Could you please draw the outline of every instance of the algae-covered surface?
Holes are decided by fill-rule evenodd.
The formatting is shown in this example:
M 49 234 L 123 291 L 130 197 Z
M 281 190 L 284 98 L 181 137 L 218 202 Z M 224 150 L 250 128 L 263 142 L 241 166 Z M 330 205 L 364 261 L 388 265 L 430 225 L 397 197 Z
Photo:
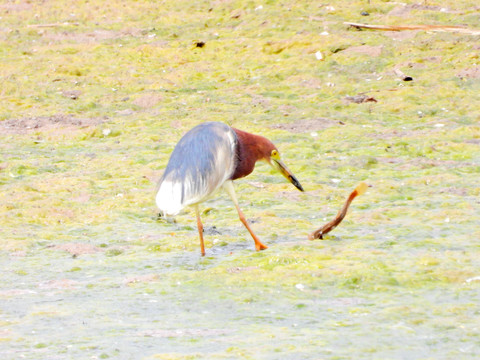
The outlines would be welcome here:
M 480 355 L 480 37 L 463 33 L 415 31 L 394 32 L 351 29 L 344 22 L 390 25 L 453 25 L 479 30 L 480 12 L 477 1 L 428 1 L 403 3 L 384 1 L 108 1 L 15 1 L 0 3 L 0 353 L 4 359 L 448 359 L 478 359 Z M 205 121 L 223 121 L 238 128 L 267 136 L 275 143 L 306 191 L 302 194 L 262 162 L 250 176 L 235 182 L 240 204 L 258 237 L 270 248 L 258 253 L 227 195 L 222 192 L 202 205 L 207 257 L 201 258 L 194 211 L 188 208 L 172 221 L 158 218 L 154 201 L 155 187 L 176 142 L 190 127 Z M 355 199 L 345 220 L 323 240 L 307 241 L 308 234 L 333 218 L 350 192 L 362 181 L 370 186 L 365 194 Z M 402 72 L 413 81 L 402 81 Z

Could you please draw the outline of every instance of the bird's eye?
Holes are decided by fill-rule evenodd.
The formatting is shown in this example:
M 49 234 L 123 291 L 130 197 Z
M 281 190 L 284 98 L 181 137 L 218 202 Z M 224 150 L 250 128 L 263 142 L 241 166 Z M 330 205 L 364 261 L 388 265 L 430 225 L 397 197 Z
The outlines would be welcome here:
M 278 158 L 279 156 L 278 151 L 276 150 L 272 150 L 271 155 L 272 158 Z

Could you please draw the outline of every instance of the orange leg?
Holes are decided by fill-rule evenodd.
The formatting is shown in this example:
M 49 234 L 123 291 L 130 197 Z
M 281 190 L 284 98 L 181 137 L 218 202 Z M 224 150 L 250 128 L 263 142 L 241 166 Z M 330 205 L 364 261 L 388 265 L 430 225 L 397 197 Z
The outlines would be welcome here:
M 234 192 L 233 182 L 230 180 L 225 182 L 223 186 L 229 194 L 236 207 L 239 217 L 240 220 L 247 229 L 252 237 L 255 243 L 255 247 L 257 251 L 267 249 L 268 247 L 262 243 L 254 233 L 250 226 L 249 225 L 245 217 L 238 204 L 235 191 Z
M 198 205 L 195 205 L 195 210 L 197 222 L 197 226 L 199 234 L 201 251 L 201 255 L 204 256 L 205 256 L 205 251 L 203 235 L 203 225 L 200 216 Z

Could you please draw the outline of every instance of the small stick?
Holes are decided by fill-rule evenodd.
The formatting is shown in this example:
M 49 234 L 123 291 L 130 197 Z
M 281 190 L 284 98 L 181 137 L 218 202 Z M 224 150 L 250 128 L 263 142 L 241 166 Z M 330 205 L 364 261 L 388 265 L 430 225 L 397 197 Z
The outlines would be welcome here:
M 65 22 L 63 23 L 57 23 L 39 24 L 28 24 L 27 27 L 30 28 L 42 28 L 51 27 L 70 26 L 77 26 L 80 24 L 78 23 L 73 23 Z
M 480 30 L 470 29 L 464 27 L 458 26 L 436 25 L 392 25 L 394 26 L 386 25 L 371 25 L 358 23 L 344 22 L 344 24 L 359 29 L 363 28 L 367 29 L 389 31 L 419 30 L 438 32 L 445 32 L 460 33 L 470 35 L 480 35 Z
M 394 73 L 398 76 L 399 76 L 401 80 L 406 81 L 411 81 L 414 79 L 411 77 L 406 75 L 399 69 L 394 69 Z
M 308 236 L 309 240 L 319 239 L 323 239 L 323 235 L 327 234 L 329 232 L 339 225 L 344 218 L 350 205 L 354 198 L 358 196 L 363 194 L 367 189 L 367 185 L 362 182 L 353 190 L 347 199 L 342 208 L 337 214 L 334 219 L 312 233 Z

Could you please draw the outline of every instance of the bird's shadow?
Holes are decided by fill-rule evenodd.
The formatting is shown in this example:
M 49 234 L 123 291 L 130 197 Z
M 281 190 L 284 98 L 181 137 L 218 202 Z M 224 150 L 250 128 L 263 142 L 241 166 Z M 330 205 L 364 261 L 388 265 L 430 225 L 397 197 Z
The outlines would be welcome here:
M 166 217 L 161 214 L 161 213 L 158 213 L 154 218 L 154 220 L 161 223 L 176 224 L 177 222 L 175 218 L 173 217 Z

